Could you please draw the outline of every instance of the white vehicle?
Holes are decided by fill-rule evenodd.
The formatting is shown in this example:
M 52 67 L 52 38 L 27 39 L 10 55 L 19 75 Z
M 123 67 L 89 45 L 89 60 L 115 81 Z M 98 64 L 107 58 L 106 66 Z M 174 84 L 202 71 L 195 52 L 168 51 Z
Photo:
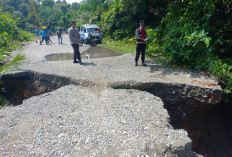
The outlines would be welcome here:
M 102 33 L 100 29 L 97 25 L 82 25 L 80 28 L 80 37 L 82 42 L 86 44 L 93 44 L 91 43 L 95 42 L 99 44 L 102 42 Z

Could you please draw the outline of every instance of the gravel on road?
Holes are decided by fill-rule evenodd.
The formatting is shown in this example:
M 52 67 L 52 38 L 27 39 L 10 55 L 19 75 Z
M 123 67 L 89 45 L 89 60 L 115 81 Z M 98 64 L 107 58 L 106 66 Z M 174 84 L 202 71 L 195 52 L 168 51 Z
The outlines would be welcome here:
M 165 110 L 161 99 L 145 92 L 134 90 L 115 90 L 107 88 L 100 91 L 89 88 L 82 88 L 77 86 L 71 85 L 59 89 L 53 92 L 44 94 L 24 101 L 22 105 L 14 107 L 7 107 L 0 111 L 0 156 L 57 156 L 101 156 L 105 157 L 120 156 L 124 157 L 129 156 L 154 156 L 161 157 L 165 156 L 170 157 L 178 156 L 185 157 L 190 157 L 194 155 L 191 149 L 191 141 L 188 137 L 186 132 L 182 130 L 174 130 L 169 123 L 169 117 L 167 111 Z

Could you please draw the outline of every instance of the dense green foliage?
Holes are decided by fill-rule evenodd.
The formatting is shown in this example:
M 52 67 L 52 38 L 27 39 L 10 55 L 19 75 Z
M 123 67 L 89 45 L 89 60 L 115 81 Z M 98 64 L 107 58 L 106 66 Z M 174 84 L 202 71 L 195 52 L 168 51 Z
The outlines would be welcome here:
M 158 42 L 155 42 L 156 48 L 154 52 L 161 52 L 164 57 L 169 61 L 179 65 L 187 65 L 191 68 L 199 70 L 207 70 L 219 77 L 224 82 L 225 88 L 225 93 L 228 94 L 232 93 L 232 45 L 232 22 L 232 1 L 226 0 L 214 0 L 216 1 L 206 0 L 197 1 L 191 0 L 185 0 L 181 1 L 173 1 L 169 6 L 167 15 L 163 18 L 161 26 L 155 38 Z
M 168 0 L 122 0 L 85 0 L 80 3 L 75 3 L 69 4 L 64 0 L 34 0 L 34 4 L 39 15 L 42 24 L 49 27 L 52 26 L 61 26 L 67 29 L 70 25 L 70 21 L 75 20 L 80 24 L 95 23 L 101 25 L 105 33 L 113 38 L 118 39 L 122 37 L 132 36 L 131 32 L 134 32 L 134 30 L 137 26 L 139 19 L 143 19 L 147 21 L 147 24 L 152 25 L 158 25 L 164 16 L 165 16 L 168 5 Z M 39 25 L 34 13 L 29 4 L 29 0 L 19 0 L 15 1 L 11 0 L 2 0 L 0 3 L 0 7 L 3 6 L 2 8 L 3 12 L 8 12 L 12 14 L 14 18 L 20 21 L 19 26 L 25 30 L 29 31 L 33 31 L 34 25 Z
M 31 36 L 31 35 L 20 28 L 17 27 L 17 23 L 16 20 L 13 20 L 12 15 L 8 13 L 4 14 L 5 13 L 1 13 L 0 16 L 0 61 L 4 62 L 3 61 L 9 56 L 10 52 L 16 48 L 17 48 L 17 42 L 26 41 L 30 40 Z M 0 72 L 2 72 L 1 68 L 0 66 Z
M 232 32 L 231 28 L 232 24 L 229 22 L 232 20 L 232 16 L 225 16 L 224 11 L 228 12 L 224 10 L 219 13 L 218 10 L 217 1 L 212 2 L 211 0 L 197 1 L 192 1 L 186 0 L 184 1 L 174 1 L 169 7 L 169 11 L 165 18 L 162 21 L 164 26 L 162 32 L 164 34 L 162 43 L 164 55 L 168 57 L 171 61 L 182 64 L 188 63 L 187 64 L 191 63 L 193 66 L 198 65 L 203 62 L 207 62 L 207 59 L 212 55 L 218 55 L 224 58 L 225 54 L 230 54 L 228 53 L 232 51 L 231 42 L 232 37 L 227 36 Z M 228 7 L 229 2 L 231 6 L 231 2 L 227 1 L 221 1 L 220 5 L 224 5 L 224 7 Z M 203 68 L 207 68 L 208 63 L 202 63 Z M 220 26 L 217 24 L 220 23 Z M 231 11 L 232 5 L 230 9 Z M 230 56 L 228 55 L 226 58 Z
M 9 13 L 1 13 L 0 18 L 0 53 L 5 53 L 7 54 L 14 49 L 15 49 L 15 45 L 14 41 L 25 41 L 30 39 L 31 38 L 30 34 L 20 28 L 17 27 L 17 20 L 13 20 L 12 15 Z M 2 55 L 1 57 L 3 57 Z
M 34 4 L 36 9 L 38 13 L 42 24 L 49 27 L 54 26 L 61 26 L 67 29 L 70 25 L 70 21 L 74 20 L 78 21 L 79 25 L 83 24 L 92 23 L 96 23 L 100 25 L 106 34 L 111 36 L 113 38 L 118 39 L 122 37 L 132 36 L 131 32 L 132 33 L 137 26 L 139 19 L 143 19 L 147 21 L 147 24 L 152 25 L 158 25 L 164 16 L 165 16 L 168 5 L 168 0 L 122 0 L 85 0 L 80 3 L 75 3 L 69 4 L 64 0 L 34 0 Z M 12 14 L 14 19 L 16 19 L 19 21 L 18 26 L 23 29 L 29 31 L 33 31 L 35 25 L 40 25 L 36 19 L 35 14 L 29 4 L 29 0 L 2 0 L 0 3 L 0 8 L 2 8 L 3 12 L 8 12 Z
M 79 9 L 80 5 L 79 3 L 73 3 L 73 5 L 68 4 L 64 1 L 59 0 L 55 2 L 54 0 L 45 0 L 41 1 L 37 0 L 34 0 L 34 2 L 35 8 L 40 18 L 42 24 L 49 27 L 54 26 L 61 26 L 67 29 L 70 25 L 70 20 L 74 19 L 75 16 L 76 18 L 77 10 Z M 34 31 L 34 27 L 35 25 L 39 25 L 38 21 L 36 20 L 36 16 L 29 2 L 29 0 L 1 0 L 0 3 L 0 7 L 5 14 L 7 12 L 13 15 L 13 19 L 18 21 L 17 25 L 24 30 L 32 32 Z

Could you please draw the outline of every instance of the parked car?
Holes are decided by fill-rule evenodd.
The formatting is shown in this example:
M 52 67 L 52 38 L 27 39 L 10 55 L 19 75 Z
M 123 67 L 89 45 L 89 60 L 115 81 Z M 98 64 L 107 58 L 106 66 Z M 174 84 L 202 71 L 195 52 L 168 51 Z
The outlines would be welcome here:
M 102 37 L 102 33 L 100 29 L 97 25 L 82 25 L 80 28 L 80 37 L 82 42 L 86 44 L 90 44 L 94 43 L 101 44 L 103 39 Z

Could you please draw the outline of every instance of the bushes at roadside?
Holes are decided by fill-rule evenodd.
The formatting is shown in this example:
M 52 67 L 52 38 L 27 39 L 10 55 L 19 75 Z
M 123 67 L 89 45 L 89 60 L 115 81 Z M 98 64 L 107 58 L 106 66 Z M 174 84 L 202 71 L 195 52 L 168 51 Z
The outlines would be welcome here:
M 17 27 L 17 22 L 14 20 L 13 19 L 11 14 L 7 13 L 6 14 L 2 13 L 0 15 L 0 52 L 7 51 L 5 52 L 13 51 L 11 50 L 15 49 L 15 42 L 20 41 L 20 42 L 24 41 L 28 41 L 32 38 L 30 33 L 27 32 Z
M 232 60 L 226 59 L 220 59 L 216 57 L 215 58 L 215 59 L 210 61 L 209 64 L 209 71 L 216 76 L 221 80 L 223 84 L 222 84 L 224 88 L 224 98 L 226 102 L 232 102 Z
M 161 50 L 163 55 L 170 61 L 176 64 L 186 64 L 198 69 L 206 67 L 198 67 L 202 64 L 198 64 L 207 60 L 211 55 L 215 49 L 215 45 L 212 41 L 212 39 L 209 35 L 210 27 L 209 23 L 212 15 L 215 9 L 210 0 L 201 1 L 201 2 L 194 0 L 185 0 L 183 1 L 174 1 L 169 7 L 169 12 L 163 20 L 164 29 L 162 30 L 164 35 L 163 37 L 163 41 L 161 44 L 162 48 Z

